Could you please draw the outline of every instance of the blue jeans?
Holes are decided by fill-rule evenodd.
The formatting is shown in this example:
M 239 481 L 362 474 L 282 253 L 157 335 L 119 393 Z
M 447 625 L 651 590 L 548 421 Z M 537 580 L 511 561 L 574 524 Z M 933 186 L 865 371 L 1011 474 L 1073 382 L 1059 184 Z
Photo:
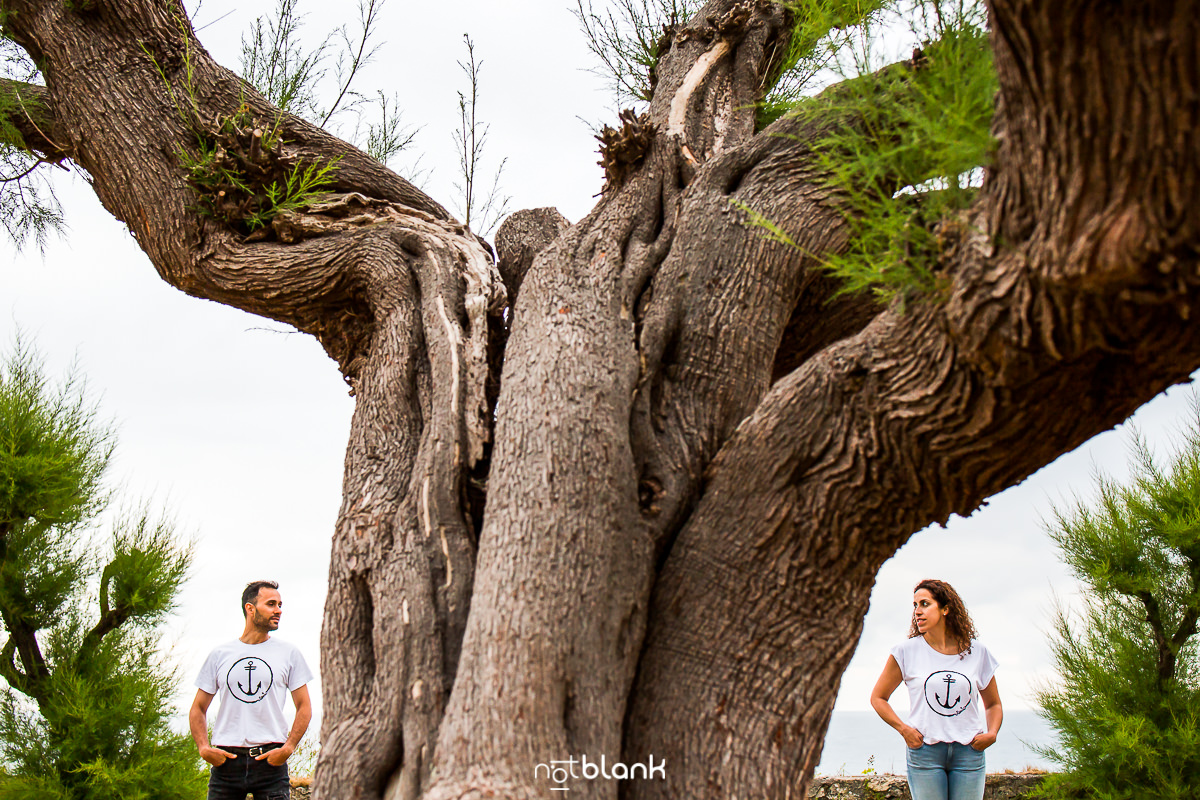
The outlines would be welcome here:
M 237 758 L 229 758 L 220 766 L 211 766 L 207 800 L 245 800 L 247 794 L 253 794 L 254 800 L 290 800 L 291 793 L 289 777 L 286 763 L 277 767 L 271 765 L 265 760 L 256 760 L 248 754 L 244 748 L 220 748 L 237 754 Z
M 907 774 L 912 800 L 982 800 L 985 786 L 985 756 L 983 751 L 977 751 L 969 745 L 952 742 L 941 742 L 934 744 L 925 744 L 916 749 L 907 748 Z

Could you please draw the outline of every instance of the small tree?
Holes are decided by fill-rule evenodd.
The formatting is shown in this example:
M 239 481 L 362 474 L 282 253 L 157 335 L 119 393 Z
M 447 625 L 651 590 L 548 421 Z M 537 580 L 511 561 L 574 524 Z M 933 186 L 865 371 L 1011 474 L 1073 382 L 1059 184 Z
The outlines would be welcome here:
M 1061 762 L 1067 770 L 1046 782 L 1044 793 L 1047 797 L 1130 798 L 1200 798 L 1200 637 L 1196 637 L 1200 608 L 1200 401 L 1196 401 L 1196 422 L 1165 472 L 1156 464 L 1144 443 L 1135 437 L 1133 474 L 1128 486 L 1100 477 L 1098 502 L 1093 506 L 1081 503 L 1072 513 L 1057 513 L 1051 532 L 1069 566 L 1084 585 L 1086 601 L 1081 625 L 1073 626 L 1062 609 L 1057 616 L 1054 653 L 1062 679 L 1061 685 L 1038 694 L 1043 716 L 1056 728 L 1061 738 L 1060 749 L 1043 748 L 1042 753 Z
M 139 514 L 119 519 L 103 551 L 89 534 L 109 498 L 101 482 L 112 451 L 112 430 L 99 423 L 81 385 L 69 379 L 56 389 L 46 382 L 38 359 L 19 345 L 0 369 L 0 618 L 7 638 L 0 649 L 0 676 L 8 685 L 0 689 L 0 800 L 90 800 L 94 798 L 198 798 L 204 794 L 204 777 L 188 738 L 168 729 L 175 672 L 157 653 L 158 625 L 171 607 L 190 560 L 190 549 L 179 546 L 168 523 Z

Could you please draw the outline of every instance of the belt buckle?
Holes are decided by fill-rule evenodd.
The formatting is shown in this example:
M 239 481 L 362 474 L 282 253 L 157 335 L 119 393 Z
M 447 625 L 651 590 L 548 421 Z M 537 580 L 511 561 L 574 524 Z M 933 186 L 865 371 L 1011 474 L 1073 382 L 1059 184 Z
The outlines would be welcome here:
M 266 752 L 270 752 L 266 746 L 256 746 L 254 747 L 250 747 L 248 753 L 250 757 L 254 758 Z

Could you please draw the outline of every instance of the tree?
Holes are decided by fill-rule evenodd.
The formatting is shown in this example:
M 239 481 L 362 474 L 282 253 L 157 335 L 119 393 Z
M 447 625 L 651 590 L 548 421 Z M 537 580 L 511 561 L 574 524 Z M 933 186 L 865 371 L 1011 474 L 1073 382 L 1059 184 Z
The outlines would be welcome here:
M 850 249 L 860 211 L 834 180 L 829 134 L 862 126 L 881 147 L 910 128 L 905 112 L 935 43 L 865 82 L 892 118 L 835 103 L 770 121 L 755 108 L 795 48 L 815 53 L 812 19 L 834 37 L 880 7 L 879 3 L 713 0 L 655 40 L 647 107 L 602 134 L 607 185 L 593 212 L 571 227 L 550 211 L 518 213 L 497 234 L 499 263 L 434 200 L 346 143 L 274 107 L 208 56 L 174 0 L 0 0 L 6 32 L 43 68 L 46 86 L 3 84 L 25 103 L 10 119 L 32 151 L 85 168 L 106 208 L 126 223 L 162 278 L 181 290 L 290 324 L 321 341 L 356 394 L 340 515 L 333 539 L 321 669 L 326 700 L 317 797 L 539 797 L 549 786 L 535 765 L 580 756 L 635 763 L 666 759 L 665 778 L 622 783 L 623 797 L 782 797 L 800 795 L 817 760 L 840 676 L 854 649 L 876 570 L 916 529 L 965 513 L 1129 413 L 1200 365 L 1200 335 L 1189 321 L 1197 291 L 1196 130 L 1197 4 L 1192 0 L 990 0 L 988 14 L 996 87 L 985 180 L 941 219 L 910 212 L 905 225 L 928 232 L 923 250 L 899 245 L 889 263 L 918 257 L 932 279 L 883 303 L 874 292 L 845 293 L 825 265 Z M 267 187 L 333 164 L 327 182 L 293 204 L 263 205 Z M 917 193 L 909 161 L 868 173 L 881 199 Z M 227 178 L 201 183 L 184 164 L 219 152 Z M 581 797 L 614 797 L 616 781 L 572 782 Z M 774 225 L 794 246 L 765 237 L 752 218 Z M 240 203 L 266 223 L 250 231 Z M 251 190 L 239 196 L 226 187 L 246 176 Z
M 171 607 L 189 562 L 190 552 L 176 543 L 170 524 L 130 515 L 117 522 L 105 557 L 87 536 L 109 498 L 101 482 L 112 452 L 112 432 L 97 421 L 80 384 L 69 380 L 57 389 L 48 385 L 36 356 L 19 345 L 0 371 L 0 617 L 6 637 L 0 656 L 0 765 L 0 799 L 53 798 L 80 800 L 115 796 L 191 800 L 203 792 L 204 778 L 189 738 L 169 730 L 176 675 L 158 651 L 159 624 Z
M 1193 403 L 1197 417 L 1166 471 L 1157 464 L 1143 442 L 1135 439 L 1133 475 L 1125 486 L 1101 476 L 1097 499 L 1057 514 L 1050 531 L 1066 562 L 1083 585 L 1085 604 L 1077 626 L 1062 609 L 1056 618 L 1054 652 L 1062 682 L 1039 693 L 1043 716 L 1058 730 L 1062 746 L 1044 751 L 1067 768 L 1047 782 L 1045 792 L 1049 797 L 1140 798 L 1191 798 L 1200 793 L 1200 641 L 1196 624 L 1200 618 L 1200 406 Z

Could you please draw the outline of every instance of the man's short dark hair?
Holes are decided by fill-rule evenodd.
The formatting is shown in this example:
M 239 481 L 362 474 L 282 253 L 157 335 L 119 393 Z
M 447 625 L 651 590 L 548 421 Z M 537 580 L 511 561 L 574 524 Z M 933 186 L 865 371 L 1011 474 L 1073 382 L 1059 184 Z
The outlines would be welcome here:
M 257 598 L 261 589 L 268 588 L 278 590 L 279 586 L 278 582 L 272 581 L 261 580 L 249 583 L 244 590 L 242 594 L 242 603 L 241 607 L 244 618 L 246 615 L 245 604 L 256 604 Z

